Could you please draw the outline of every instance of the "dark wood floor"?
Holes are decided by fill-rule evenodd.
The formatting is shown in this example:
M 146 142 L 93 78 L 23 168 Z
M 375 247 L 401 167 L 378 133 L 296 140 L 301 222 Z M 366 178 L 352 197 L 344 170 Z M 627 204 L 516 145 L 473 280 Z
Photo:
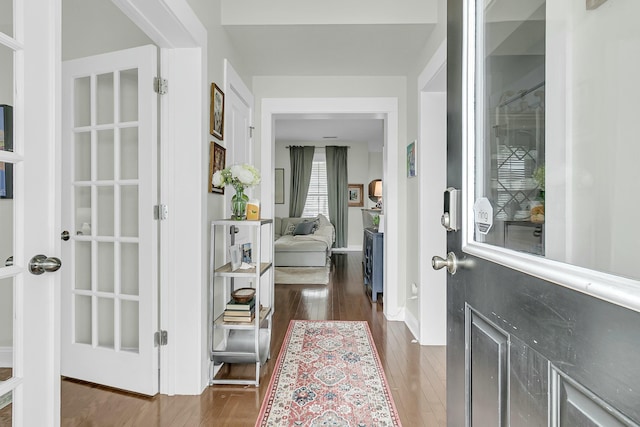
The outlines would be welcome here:
M 62 426 L 253 426 L 257 418 L 262 400 L 266 392 L 275 362 L 291 319 L 327 320 L 366 320 L 369 324 L 397 408 L 404 426 L 446 426 L 445 395 L 445 367 L 446 351 L 444 347 L 422 347 L 412 342 L 414 338 L 403 322 L 387 322 L 383 316 L 381 303 L 373 304 L 363 291 L 361 258 L 360 253 L 333 254 L 330 282 L 327 286 L 313 285 L 277 285 L 275 290 L 277 302 L 272 339 L 272 358 L 262 371 L 260 386 L 210 386 L 199 396 L 156 396 L 152 398 L 142 397 L 72 380 L 62 381 Z M 251 374 L 237 369 L 230 374 L 236 375 Z

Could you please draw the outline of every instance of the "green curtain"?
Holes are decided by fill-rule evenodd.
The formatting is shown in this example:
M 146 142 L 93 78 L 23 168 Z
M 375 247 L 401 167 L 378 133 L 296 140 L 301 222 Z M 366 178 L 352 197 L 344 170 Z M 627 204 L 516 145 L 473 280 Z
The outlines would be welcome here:
M 348 147 L 330 146 L 326 146 L 326 159 L 328 191 L 329 213 L 331 221 L 335 227 L 336 237 L 335 247 L 340 248 L 345 248 L 348 244 L 348 184 L 347 153 Z
M 299 217 L 302 215 L 306 201 L 311 176 L 313 161 L 315 146 L 290 146 L 290 162 L 291 170 L 290 193 L 289 217 Z

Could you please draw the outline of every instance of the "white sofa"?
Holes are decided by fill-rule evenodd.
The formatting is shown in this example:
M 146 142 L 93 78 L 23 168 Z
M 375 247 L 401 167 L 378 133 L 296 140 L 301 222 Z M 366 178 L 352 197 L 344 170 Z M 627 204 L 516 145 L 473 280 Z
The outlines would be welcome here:
M 325 266 L 331 253 L 331 248 L 335 240 L 335 228 L 322 214 L 317 217 L 309 218 L 283 218 L 275 217 L 274 222 L 274 266 L 279 267 L 318 267 Z M 311 233 L 298 234 L 311 228 Z M 309 224 L 298 226 L 302 223 L 313 223 L 313 227 Z

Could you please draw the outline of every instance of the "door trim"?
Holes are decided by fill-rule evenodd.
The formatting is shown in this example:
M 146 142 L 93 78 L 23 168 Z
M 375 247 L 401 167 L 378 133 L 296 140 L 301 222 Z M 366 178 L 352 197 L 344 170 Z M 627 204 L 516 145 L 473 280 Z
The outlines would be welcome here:
M 446 81 L 447 42 L 445 38 L 418 78 L 418 88 L 419 146 L 423 148 L 418 150 L 419 162 L 424 173 L 419 175 L 420 191 L 419 203 L 423 218 L 438 218 L 442 213 L 441 199 L 446 186 L 447 153 Z M 424 220 L 419 223 L 420 243 L 419 264 L 420 284 L 418 295 L 418 331 L 409 322 L 411 316 L 407 315 L 407 323 L 421 345 L 446 345 L 446 270 L 435 271 L 427 261 L 434 255 L 446 254 L 446 232 L 436 221 Z

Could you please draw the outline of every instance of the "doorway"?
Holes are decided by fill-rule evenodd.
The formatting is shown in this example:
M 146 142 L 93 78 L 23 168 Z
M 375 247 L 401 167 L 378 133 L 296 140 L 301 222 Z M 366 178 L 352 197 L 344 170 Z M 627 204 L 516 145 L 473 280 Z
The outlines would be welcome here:
M 361 115 L 384 119 L 385 139 L 383 151 L 383 182 L 385 182 L 385 230 L 386 236 L 384 254 L 385 263 L 384 282 L 385 286 L 384 307 L 385 316 L 390 320 L 401 320 L 401 309 L 399 305 L 399 296 L 401 292 L 399 286 L 389 287 L 390 283 L 399 283 L 397 277 L 400 273 L 398 266 L 400 265 L 399 254 L 398 193 L 399 156 L 398 125 L 398 102 L 396 98 L 271 98 L 262 100 L 261 127 L 262 148 L 267 147 L 261 154 L 261 170 L 266 171 L 273 171 L 275 167 L 275 120 L 280 116 L 293 117 L 307 115 L 346 114 Z M 275 211 L 273 173 L 263 174 L 261 189 L 261 200 L 269 200 L 264 206 L 265 217 L 272 217 Z

